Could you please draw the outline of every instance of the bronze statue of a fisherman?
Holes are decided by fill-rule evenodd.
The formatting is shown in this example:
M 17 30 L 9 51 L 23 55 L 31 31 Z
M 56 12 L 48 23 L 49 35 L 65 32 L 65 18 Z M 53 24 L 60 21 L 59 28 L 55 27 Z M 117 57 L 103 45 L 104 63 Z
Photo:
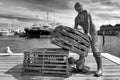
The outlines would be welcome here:
M 95 58 L 97 65 L 97 70 L 94 75 L 95 76 L 99 76 L 97 77 L 102 76 L 103 72 L 102 67 L 102 61 L 101 54 L 97 46 L 97 32 L 95 28 L 95 26 L 92 21 L 91 15 L 85 10 L 83 8 L 82 4 L 78 2 L 77 3 L 76 2 L 74 6 L 75 10 L 79 13 L 78 14 L 75 19 L 75 24 L 74 29 L 78 29 L 78 26 L 81 26 L 82 27 L 85 34 L 90 36 L 91 50 L 92 48 L 93 55 Z M 81 55 L 80 56 L 80 57 L 78 61 L 77 62 L 77 66 L 78 70 L 85 71 L 89 71 L 89 67 L 85 66 L 84 62 L 85 64 L 85 56 Z M 84 64 L 84 68 L 82 70 L 81 66 L 81 62 L 83 64 L 82 67 Z

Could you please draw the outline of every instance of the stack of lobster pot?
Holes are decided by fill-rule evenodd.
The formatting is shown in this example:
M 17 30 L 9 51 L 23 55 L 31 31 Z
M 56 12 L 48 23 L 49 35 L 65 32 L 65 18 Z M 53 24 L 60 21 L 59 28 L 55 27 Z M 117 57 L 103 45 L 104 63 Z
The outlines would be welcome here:
M 68 53 L 69 53 L 67 49 L 59 48 L 33 48 L 35 49 L 31 49 L 24 51 L 24 57 L 22 71 L 22 75 L 34 75 L 49 76 L 64 77 L 69 77 L 70 75 L 69 71 L 68 70 L 69 66 L 68 65 Z
M 55 28 L 52 34 L 50 39 L 51 43 L 52 43 L 58 46 L 69 50 L 73 52 L 79 54 L 77 55 L 84 54 L 82 55 L 87 56 L 90 46 L 89 36 L 83 33 L 78 30 L 76 30 L 66 26 L 59 26 Z

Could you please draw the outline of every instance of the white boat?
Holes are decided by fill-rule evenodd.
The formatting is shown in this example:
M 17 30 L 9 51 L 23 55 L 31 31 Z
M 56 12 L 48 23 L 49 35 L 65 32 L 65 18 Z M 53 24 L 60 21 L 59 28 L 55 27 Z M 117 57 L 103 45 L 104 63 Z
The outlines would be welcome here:
M 1 30 L 0 32 L 2 35 L 3 36 L 13 36 L 14 34 L 14 32 L 10 30 Z

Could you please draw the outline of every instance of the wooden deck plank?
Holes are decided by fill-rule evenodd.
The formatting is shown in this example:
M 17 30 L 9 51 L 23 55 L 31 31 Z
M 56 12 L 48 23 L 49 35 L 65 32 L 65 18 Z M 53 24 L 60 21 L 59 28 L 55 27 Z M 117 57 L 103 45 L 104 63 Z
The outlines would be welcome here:
M 96 71 L 97 67 L 96 69 L 96 63 L 94 57 L 91 55 L 89 55 L 86 59 L 86 64 L 91 68 L 91 72 L 88 74 L 82 74 L 80 73 L 74 74 L 68 78 L 58 77 L 59 78 L 55 77 L 47 77 L 37 76 L 27 75 L 21 76 L 22 65 L 23 59 L 23 55 L 15 56 L 16 55 L 12 56 L 0 56 L 0 80 L 9 80 L 7 79 L 12 80 L 51 80 L 49 79 L 54 80 L 120 80 L 120 65 L 118 65 L 103 57 L 103 67 L 104 75 L 101 77 L 97 78 L 93 76 L 93 72 Z M 76 55 L 75 58 L 77 58 Z
M 22 63 L 21 65 L 6 65 L 8 66 L 4 65 L 0 66 L 0 70 L 3 69 L 12 69 L 10 68 L 20 69 L 22 67 Z M 120 67 L 119 66 L 111 65 L 103 65 L 103 69 L 119 69 Z M 96 69 L 96 65 L 87 65 L 92 69 Z M 17 67 L 16 68 L 16 66 L 17 66 Z
M 120 69 L 110 69 L 112 70 L 107 69 L 103 69 L 104 73 L 117 73 L 117 75 L 120 71 Z M 19 71 L 17 68 L 16 70 L 12 70 L 8 72 L 11 73 L 21 73 L 21 70 L 23 69 L 19 69 Z M 9 70 L 3 69 L 0 71 L 0 73 L 4 73 L 8 71 Z M 91 71 L 95 71 L 97 69 L 91 69 Z
M 20 73 L 22 69 L 21 67 L 19 68 L 11 68 L 13 69 L 6 68 L 0 69 L 0 73 L 7 72 L 13 73 L 11 72 L 16 73 Z M 106 72 L 120 72 L 120 69 L 116 68 L 114 69 L 110 69 L 106 68 L 108 69 L 103 68 L 103 71 Z M 95 68 L 91 68 L 91 71 L 95 71 L 97 69 Z
M 1 73 L 0 72 L 0 77 L 4 77 L 17 76 L 21 76 L 22 78 L 21 73 L 17 72 L 13 73 L 8 71 L 9 72 Z M 90 76 L 88 77 L 93 77 L 93 72 L 95 71 L 90 71 L 90 73 L 84 74 L 79 73 L 75 74 L 71 74 L 73 75 L 69 77 L 86 77 Z M 104 71 L 104 73 L 102 77 L 107 76 L 120 76 L 120 72 L 118 71 L 114 72 L 110 71 L 112 72 L 107 71 L 109 72 Z M 26 76 L 26 75 L 25 74 L 25 76 Z
M 120 80 L 120 78 L 118 77 L 106 77 L 108 78 L 102 77 L 98 78 L 94 77 L 84 77 L 80 78 L 82 77 L 79 77 L 75 78 L 77 77 L 64 78 L 59 78 L 51 77 L 53 78 L 50 77 L 46 77 L 48 78 L 44 77 L 45 78 L 41 77 L 32 77 L 34 78 L 28 77 L 30 78 L 26 77 L 21 77 L 23 78 L 19 77 L 18 78 L 10 77 L 7 79 L 4 77 L 1 78 L 0 76 L 0 80 Z
M 12 69 L 10 70 L 9 68 L 5 68 L 4 70 L 4 68 L 0 70 L 0 74 L 1 73 L 9 71 L 10 73 L 14 72 L 12 73 L 17 73 L 21 72 L 22 69 L 20 68 Z M 110 68 L 112 69 L 105 68 L 107 69 L 104 68 L 103 71 L 106 72 L 111 72 L 109 73 L 113 72 L 117 72 L 116 73 L 120 72 L 120 69 L 115 68 L 115 69 Z M 96 68 L 92 68 L 89 70 L 94 71 L 96 70 Z

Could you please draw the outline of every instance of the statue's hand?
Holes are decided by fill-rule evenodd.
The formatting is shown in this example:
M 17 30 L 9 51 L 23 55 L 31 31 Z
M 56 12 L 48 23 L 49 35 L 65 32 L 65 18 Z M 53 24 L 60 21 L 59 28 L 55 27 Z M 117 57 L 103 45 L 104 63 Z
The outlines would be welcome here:
M 74 28 L 74 31 L 78 31 L 78 29 L 76 28 Z
M 76 30 L 77 28 L 76 27 L 72 28 Z

